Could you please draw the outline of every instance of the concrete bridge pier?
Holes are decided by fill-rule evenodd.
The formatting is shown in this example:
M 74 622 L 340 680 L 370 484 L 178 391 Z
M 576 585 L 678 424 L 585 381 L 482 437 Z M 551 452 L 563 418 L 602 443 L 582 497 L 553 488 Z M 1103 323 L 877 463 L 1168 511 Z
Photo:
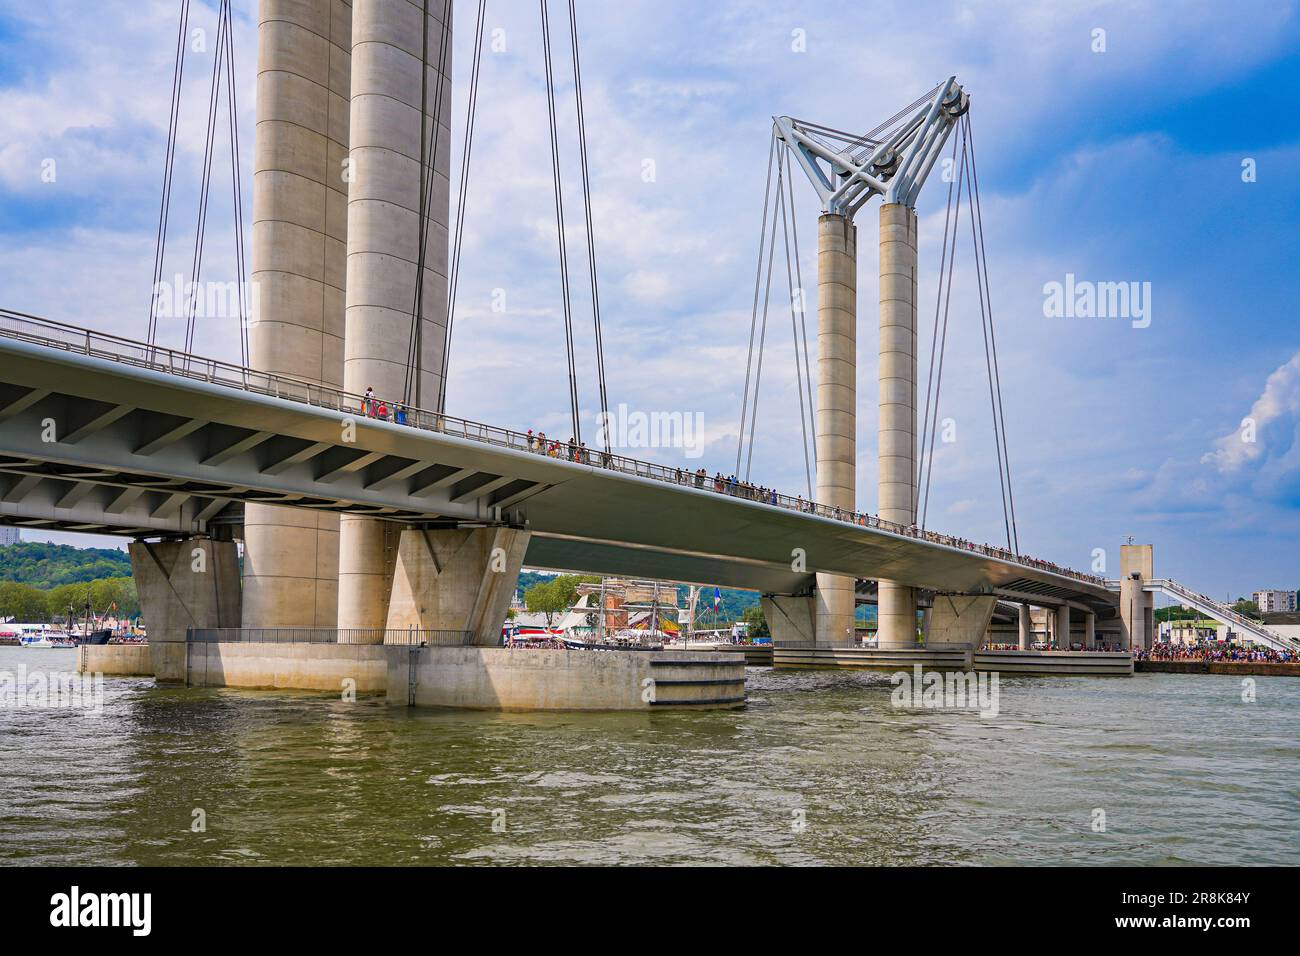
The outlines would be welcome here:
M 1018 622 L 1018 646 L 1020 650 L 1030 650 L 1033 642 L 1033 631 L 1030 605 L 1021 603 L 1019 607 Z
M 916 319 L 917 217 L 914 209 L 902 203 L 885 203 L 880 210 L 880 289 L 878 505 L 879 517 L 907 527 L 916 521 L 917 343 Z M 882 580 L 878 583 L 879 647 L 893 649 L 913 647 L 917 644 L 917 601 L 914 589 Z
M 1063 604 L 1056 608 L 1054 626 L 1055 641 L 1057 649 L 1061 651 L 1067 651 L 1071 649 L 1071 637 L 1070 633 L 1071 623 L 1070 609 L 1068 604 Z
M 1085 615 L 1085 623 L 1084 646 L 1084 650 L 1093 650 L 1096 646 L 1096 616 L 1095 612 L 1087 612 Z
M 391 521 L 348 515 L 341 516 L 338 582 L 338 625 L 340 629 L 359 629 L 378 630 L 385 627 L 389 612 L 399 542 L 405 526 Z
M 856 510 L 856 277 L 856 227 L 848 216 L 828 212 L 819 217 L 818 270 L 818 378 L 815 444 L 816 448 L 816 500 L 823 504 L 851 514 Z M 818 573 L 814 598 L 815 643 L 824 646 L 850 646 L 855 640 L 855 578 Z
M 791 646 L 817 646 L 817 605 L 812 595 L 790 595 L 764 594 L 760 601 L 763 614 L 775 644 Z
M 936 595 L 929 616 L 925 645 L 927 649 L 937 649 L 947 645 L 959 645 L 978 651 L 986 642 L 988 630 L 996 604 L 996 597 L 977 595 Z
M 480 646 L 500 646 L 502 625 L 521 570 L 530 537 L 528 531 L 503 527 L 464 529 L 408 529 L 401 532 L 396 551 L 391 600 L 387 609 L 387 629 L 396 630 L 411 628 L 419 630 L 471 631 L 473 644 Z
M 143 617 L 148 625 L 149 647 L 155 679 L 164 682 L 183 682 L 186 674 L 186 633 L 188 628 L 235 628 L 240 626 L 242 601 L 237 547 L 233 541 L 217 541 L 206 538 L 192 538 L 183 540 L 158 542 L 134 541 L 128 547 Z

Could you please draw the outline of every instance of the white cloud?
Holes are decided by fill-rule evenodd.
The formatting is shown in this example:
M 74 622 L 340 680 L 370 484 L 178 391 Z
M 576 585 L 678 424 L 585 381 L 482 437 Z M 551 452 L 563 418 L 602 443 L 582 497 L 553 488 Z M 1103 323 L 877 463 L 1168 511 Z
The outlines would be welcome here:
M 1202 463 L 1214 465 L 1220 473 L 1235 473 L 1245 465 L 1266 458 L 1281 460 L 1296 452 L 1296 444 L 1285 444 L 1283 453 L 1277 454 L 1277 440 L 1291 440 L 1293 427 L 1300 426 L 1300 351 L 1286 363 L 1270 374 L 1261 393 L 1237 430 L 1218 439 L 1213 450 L 1201 457 Z

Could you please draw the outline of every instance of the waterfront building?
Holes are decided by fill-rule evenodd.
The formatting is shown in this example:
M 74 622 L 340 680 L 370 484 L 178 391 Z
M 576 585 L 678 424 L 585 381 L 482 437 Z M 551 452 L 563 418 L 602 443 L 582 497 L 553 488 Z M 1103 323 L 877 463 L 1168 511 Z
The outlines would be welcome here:
M 1261 613 L 1288 613 L 1297 611 L 1297 592 L 1293 590 L 1267 589 L 1253 592 L 1253 600 Z

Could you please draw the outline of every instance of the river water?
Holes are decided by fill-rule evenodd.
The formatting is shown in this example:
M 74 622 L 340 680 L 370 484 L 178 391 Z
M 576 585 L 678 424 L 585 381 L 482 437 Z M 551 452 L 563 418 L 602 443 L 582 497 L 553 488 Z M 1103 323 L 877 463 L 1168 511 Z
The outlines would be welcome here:
M 887 674 L 749 669 L 749 707 L 731 712 L 604 714 L 509 714 L 408 710 L 369 697 L 352 703 L 321 695 L 155 687 L 150 679 L 106 679 L 102 715 L 27 706 L 0 708 L 0 863 L 43 864 L 954 864 L 1300 864 L 1300 681 L 1284 677 L 1254 677 L 1255 702 L 1244 702 L 1241 678 L 1210 675 L 1138 675 L 1130 679 L 1011 678 L 1000 681 L 999 712 L 895 709 Z M 75 651 L 0 647 L 0 672 L 72 671 Z

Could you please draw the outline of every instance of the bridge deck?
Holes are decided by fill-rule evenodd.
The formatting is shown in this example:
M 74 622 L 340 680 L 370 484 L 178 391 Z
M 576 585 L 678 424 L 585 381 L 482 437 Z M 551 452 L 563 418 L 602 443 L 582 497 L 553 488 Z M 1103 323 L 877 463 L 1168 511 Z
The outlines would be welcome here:
M 851 516 L 780 494 L 761 502 L 700 487 L 674 467 L 592 452 L 578 462 L 537 453 L 523 433 L 412 409 L 406 425 L 364 417 L 360 396 L 9 312 L 0 322 L 0 517 L 16 522 L 143 535 L 199 531 L 228 501 L 255 501 L 379 516 L 402 522 L 507 522 L 533 531 L 528 565 L 745 587 L 782 594 L 806 591 L 817 571 L 888 580 L 955 593 L 994 593 L 1044 604 L 1065 603 L 1109 611 L 1117 601 L 1102 581 L 985 546 L 967 545 L 938 534 L 902 528 L 869 516 Z

